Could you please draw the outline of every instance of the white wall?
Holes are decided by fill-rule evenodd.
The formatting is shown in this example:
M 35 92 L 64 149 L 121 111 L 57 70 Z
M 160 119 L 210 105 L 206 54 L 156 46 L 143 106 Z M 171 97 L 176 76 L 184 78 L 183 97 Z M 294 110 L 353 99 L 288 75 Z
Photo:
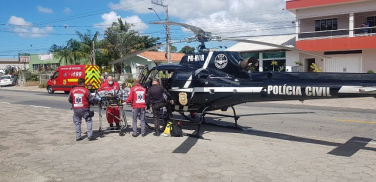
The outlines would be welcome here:
M 362 72 L 365 73 L 369 70 L 371 70 L 375 72 L 376 74 L 376 49 L 367 49 L 362 51 Z
M 314 57 L 315 61 L 315 62 L 317 66 L 322 68 L 323 71 L 323 67 L 324 65 L 322 60 L 324 59 L 321 57 L 317 57 L 309 55 L 303 53 L 299 53 L 299 60 L 303 65 L 303 70 L 304 72 L 308 72 L 309 71 L 308 69 L 308 65 L 307 65 L 305 60 L 308 59 L 313 59 Z M 316 52 L 314 53 L 323 54 L 323 52 L 322 52 Z
M 299 53 L 295 51 L 286 51 L 286 68 L 289 68 L 289 70 L 286 70 L 287 73 L 287 71 L 289 72 L 293 71 L 291 69 L 293 66 L 298 66 L 294 63 L 299 61 Z

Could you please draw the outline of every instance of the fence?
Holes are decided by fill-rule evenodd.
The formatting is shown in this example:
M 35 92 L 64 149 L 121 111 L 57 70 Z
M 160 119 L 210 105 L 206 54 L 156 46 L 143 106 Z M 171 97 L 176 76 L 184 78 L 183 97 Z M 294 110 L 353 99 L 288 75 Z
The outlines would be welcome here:
M 26 78 L 25 74 L 20 74 L 20 79 L 19 77 L 18 83 L 19 85 L 24 86 L 26 85 Z
M 53 74 L 40 74 L 39 77 L 40 86 L 42 84 L 46 84 L 47 82 Z

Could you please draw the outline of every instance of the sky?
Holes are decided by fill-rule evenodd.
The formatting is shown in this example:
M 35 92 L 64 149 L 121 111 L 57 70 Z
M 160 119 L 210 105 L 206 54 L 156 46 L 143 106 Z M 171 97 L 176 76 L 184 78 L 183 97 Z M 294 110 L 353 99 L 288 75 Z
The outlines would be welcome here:
M 169 21 L 191 24 L 199 27 L 217 36 L 245 38 L 264 35 L 291 34 L 295 33 L 295 25 L 292 23 L 295 19 L 294 15 L 285 9 L 285 0 L 178 0 L 58 0 L 14 0 L 8 1 L 0 0 L 0 57 L 17 58 L 18 53 L 24 53 L 39 54 L 48 53 L 49 48 L 54 44 L 59 45 L 65 45 L 70 38 L 77 39 L 76 31 L 83 33 L 88 31 L 93 32 L 99 31 L 101 40 L 105 37 L 104 30 L 119 18 L 129 23 L 133 24 L 132 29 L 137 30 L 140 35 L 147 35 L 153 37 L 160 37 L 160 42 L 165 44 L 166 34 L 165 27 L 148 23 L 159 20 L 156 14 L 164 21 L 166 17 L 165 8 L 151 3 L 158 1 L 168 6 Z M 192 32 L 177 26 L 171 26 L 171 41 L 177 41 L 193 36 Z M 210 42 L 205 45 L 210 48 L 229 47 L 237 42 L 223 41 L 221 42 Z M 199 43 L 180 43 L 175 45 L 179 50 L 186 45 L 197 47 Z M 156 12 L 147 8 L 152 7 Z

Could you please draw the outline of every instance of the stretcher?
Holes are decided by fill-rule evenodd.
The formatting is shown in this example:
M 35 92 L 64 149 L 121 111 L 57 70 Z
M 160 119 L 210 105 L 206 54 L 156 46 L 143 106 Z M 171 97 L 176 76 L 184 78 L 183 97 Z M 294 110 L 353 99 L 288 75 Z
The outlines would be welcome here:
M 129 126 L 126 119 L 125 112 L 123 106 L 123 96 L 122 91 L 114 90 L 110 90 L 112 91 L 104 91 L 96 92 L 96 96 L 98 100 L 99 114 L 99 133 L 100 137 L 103 137 L 105 131 L 114 131 L 119 132 L 119 136 L 124 136 L 126 130 Z M 108 113 L 109 114 L 111 114 L 114 118 L 118 119 L 120 122 L 119 121 L 120 128 L 115 127 L 117 126 L 104 128 L 102 123 L 103 119 L 102 111 L 106 112 L 106 117 Z M 114 115 L 114 114 L 107 112 L 107 108 L 109 108 L 110 107 L 118 107 L 119 109 L 120 116 L 119 117 Z M 107 117 L 106 118 L 107 121 Z

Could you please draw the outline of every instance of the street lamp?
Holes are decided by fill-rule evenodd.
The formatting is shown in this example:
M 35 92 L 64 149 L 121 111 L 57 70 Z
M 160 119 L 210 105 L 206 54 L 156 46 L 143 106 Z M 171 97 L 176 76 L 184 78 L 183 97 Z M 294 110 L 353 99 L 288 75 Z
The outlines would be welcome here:
M 166 32 L 167 37 L 166 35 L 167 49 L 167 54 L 168 64 L 171 64 L 171 53 L 170 36 L 170 30 L 169 25 L 167 25 L 165 26 Z M 160 0 L 152 0 L 151 3 L 154 4 L 161 6 L 165 9 L 166 17 L 166 22 L 170 21 L 169 20 L 168 15 L 168 5 L 164 5 L 161 0 L 161 2 L 158 1 Z M 161 20 L 156 12 L 153 8 L 150 7 L 147 9 L 152 10 L 156 13 L 156 14 L 160 21 L 161 21 Z
M 155 10 L 156 9 L 154 9 L 150 7 L 147 9 L 152 10 L 153 10 L 160 21 L 163 21 L 161 19 Z M 166 28 L 164 29 L 168 29 L 166 27 L 166 25 L 162 25 Z

